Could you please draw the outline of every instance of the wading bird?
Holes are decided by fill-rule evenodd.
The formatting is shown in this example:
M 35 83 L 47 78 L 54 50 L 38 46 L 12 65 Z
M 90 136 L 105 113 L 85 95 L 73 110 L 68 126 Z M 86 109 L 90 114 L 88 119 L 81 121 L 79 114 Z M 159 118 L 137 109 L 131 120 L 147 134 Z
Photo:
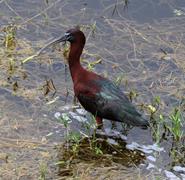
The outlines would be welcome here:
M 134 106 L 129 100 L 125 94 L 121 91 L 119 87 L 109 80 L 93 72 L 88 71 L 81 66 L 80 61 L 80 57 L 82 53 L 86 40 L 84 33 L 77 28 L 75 28 L 67 31 L 64 36 L 49 44 L 49 46 L 57 43 L 69 41 L 70 45 L 70 50 L 68 58 L 68 62 L 71 75 L 73 82 L 75 95 L 78 99 L 82 106 L 89 112 L 93 114 L 96 119 L 97 126 L 102 128 L 103 124 L 102 120 L 103 118 L 115 121 L 119 121 L 130 125 L 143 127 L 143 128 L 148 126 L 149 122 L 138 112 Z

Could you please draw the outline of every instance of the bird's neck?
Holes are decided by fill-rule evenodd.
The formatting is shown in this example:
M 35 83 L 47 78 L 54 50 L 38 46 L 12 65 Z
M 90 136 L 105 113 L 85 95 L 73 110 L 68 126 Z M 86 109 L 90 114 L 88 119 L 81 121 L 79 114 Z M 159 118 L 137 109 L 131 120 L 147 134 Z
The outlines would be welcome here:
M 85 70 L 81 65 L 80 62 L 80 57 L 82 53 L 84 45 L 83 44 L 81 45 L 72 44 L 70 48 L 69 57 L 68 56 L 69 62 L 69 67 L 72 79 L 74 83 L 78 81 L 78 78 L 82 75 Z

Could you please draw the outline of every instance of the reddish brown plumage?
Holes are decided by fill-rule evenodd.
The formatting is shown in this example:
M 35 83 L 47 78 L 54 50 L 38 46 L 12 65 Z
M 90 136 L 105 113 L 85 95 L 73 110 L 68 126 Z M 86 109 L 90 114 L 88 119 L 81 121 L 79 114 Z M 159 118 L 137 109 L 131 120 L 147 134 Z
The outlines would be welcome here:
M 80 63 L 80 57 L 85 44 L 85 37 L 82 31 L 78 29 L 71 29 L 65 33 L 65 36 L 56 41 L 58 42 L 69 41 L 71 45 L 68 60 L 71 75 L 73 82 L 75 95 L 78 99 L 81 104 L 85 109 L 93 114 L 96 118 L 97 125 L 100 126 L 102 125 L 102 118 L 111 119 L 109 120 L 118 121 L 137 126 L 145 126 L 143 127 L 150 125 L 146 119 L 142 118 L 141 114 L 137 112 L 135 108 L 130 102 L 126 96 L 121 91 L 116 85 L 107 79 L 100 76 L 92 72 L 90 72 L 83 68 Z
M 88 85 L 93 79 L 101 79 L 101 76 L 98 75 L 92 72 L 90 72 L 83 68 L 80 63 L 80 57 L 85 44 L 85 38 L 84 34 L 80 31 L 77 30 L 77 33 L 76 30 L 76 29 L 68 31 L 69 33 L 73 33 L 75 37 L 75 42 L 71 43 L 71 45 L 68 60 L 71 76 L 73 81 L 74 87 L 75 96 L 78 97 L 80 93 L 82 93 L 87 96 L 93 98 L 95 98 L 95 94 L 100 91 L 100 88 L 94 84 Z M 102 124 L 102 118 L 98 117 L 96 117 L 96 121 L 98 126 L 101 126 Z M 90 87 L 92 89 L 87 89 Z

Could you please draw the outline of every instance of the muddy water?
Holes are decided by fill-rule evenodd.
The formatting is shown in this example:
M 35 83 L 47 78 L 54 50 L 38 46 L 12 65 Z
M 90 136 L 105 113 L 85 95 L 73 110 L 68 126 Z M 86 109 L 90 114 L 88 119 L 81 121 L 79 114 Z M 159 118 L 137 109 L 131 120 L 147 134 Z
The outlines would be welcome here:
M 161 96 L 161 112 L 167 116 L 174 106 L 181 104 L 184 94 L 184 71 L 185 65 L 183 57 L 185 57 L 184 51 L 185 3 L 179 0 L 162 1 L 146 0 L 138 1 L 134 0 L 127 3 L 123 1 L 86 1 L 80 0 L 74 1 L 64 0 L 52 1 L 41 0 L 37 1 L 0 1 L 0 23 L 1 29 L 11 24 L 15 24 L 17 28 L 15 37 L 17 46 L 9 53 L 4 46 L 3 40 L 7 33 L 2 30 L 0 34 L 1 39 L 0 54 L 0 101 L 0 127 L 0 162 L 2 166 L 0 170 L 0 179 L 38 179 L 44 170 L 48 179 L 57 179 L 56 152 L 54 146 L 64 141 L 66 129 L 56 117 L 60 114 L 67 113 L 72 120 L 69 129 L 74 130 L 82 129 L 81 124 L 78 120 L 84 118 L 74 109 L 79 108 L 79 104 L 73 105 L 73 90 L 69 72 L 66 68 L 63 59 L 62 52 L 49 50 L 40 57 L 36 57 L 21 66 L 20 61 L 25 59 L 32 55 L 52 39 L 61 35 L 68 29 L 78 24 L 83 25 L 83 29 L 87 37 L 87 42 L 83 56 L 89 63 L 100 59 L 101 63 L 95 65 L 93 70 L 113 80 L 122 76 L 121 87 L 127 94 L 131 91 L 136 91 L 139 95 L 133 102 L 139 106 L 144 103 L 151 104 L 152 99 L 157 96 Z M 116 172 L 120 177 L 130 178 L 139 176 L 149 178 L 148 174 L 152 172 L 154 177 L 169 176 L 168 171 L 174 173 L 175 178 L 183 178 L 184 171 L 174 172 L 171 165 L 173 161 L 168 152 L 172 146 L 172 142 L 163 140 L 158 147 L 152 137 L 151 130 L 142 130 L 138 128 L 134 128 L 128 131 L 125 148 L 131 150 L 138 150 L 145 153 L 145 160 L 137 166 L 139 170 L 135 174 L 135 169 L 116 167 L 117 171 L 111 170 L 110 179 L 115 179 Z M 96 173 L 95 178 L 101 178 L 108 170 L 99 168 Z M 9 62 L 11 58 L 15 60 L 15 68 L 10 72 Z M 106 120 L 105 125 L 110 136 L 110 123 Z M 55 86 L 49 88 L 49 92 L 46 85 L 48 81 Z M 122 132 L 122 128 L 119 123 L 116 128 L 120 131 L 115 134 Z M 95 172 L 93 167 L 88 173 L 88 177 Z M 84 169 L 88 167 L 78 162 Z M 84 60 L 83 65 L 89 66 Z M 88 113 L 85 118 L 90 119 Z M 148 115 L 147 111 L 143 112 Z M 177 163 L 177 165 L 185 165 Z

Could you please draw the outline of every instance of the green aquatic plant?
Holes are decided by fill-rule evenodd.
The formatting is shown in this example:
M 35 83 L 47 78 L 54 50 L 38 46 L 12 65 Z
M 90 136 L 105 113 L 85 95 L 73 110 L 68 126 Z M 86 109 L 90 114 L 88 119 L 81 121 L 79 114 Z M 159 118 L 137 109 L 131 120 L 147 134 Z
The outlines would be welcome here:
M 71 121 L 68 115 L 66 114 L 68 113 L 63 113 L 62 116 L 61 116 L 58 118 L 59 122 L 63 124 L 65 128 L 67 128 L 68 130 L 69 125 L 71 122 Z
M 165 123 L 164 118 L 165 117 L 161 114 L 159 114 L 159 115 L 155 117 L 155 121 L 152 123 L 151 124 L 152 136 L 156 144 L 157 142 L 158 146 L 159 144 L 164 137 L 165 135 L 165 129 L 163 128 Z
M 86 134 L 82 134 L 84 135 L 84 138 L 88 138 L 89 146 L 92 151 L 97 155 L 99 155 L 103 154 L 103 153 L 100 147 L 98 147 L 96 134 L 96 118 L 93 116 L 92 115 L 89 122 L 86 122 L 86 121 L 82 123 L 82 127 L 83 127 Z M 95 128 L 94 130 L 91 129 Z
M 160 142 L 164 139 L 166 139 L 166 124 L 167 122 L 165 121 L 166 117 L 165 118 L 164 113 L 161 108 L 161 100 L 160 96 L 155 96 L 157 97 L 154 97 L 151 104 L 145 105 L 149 114 L 150 114 L 150 119 L 151 131 L 153 139 L 159 146 L 160 144 Z
M 68 140 L 68 142 L 72 143 L 72 146 L 71 146 L 73 154 L 77 154 L 79 150 L 81 138 L 81 134 L 78 132 L 70 132 L 67 138 Z
M 155 98 L 153 99 L 151 104 L 147 105 L 147 108 L 150 113 L 150 117 L 151 119 L 155 119 L 154 115 L 156 114 L 159 109 L 161 102 L 160 96 L 155 96 L 157 97 L 153 97 Z
M 102 152 L 101 148 L 98 147 L 96 143 L 93 149 L 96 155 L 103 155 L 103 150 Z
M 61 122 L 63 124 L 66 129 L 65 137 L 66 141 L 66 145 L 67 149 L 66 150 L 71 152 L 74 154 L 72 155 L 77 155 L 79 151 L 81 140 L 82 142 L 84 138 L 88 139 L 89 148 L 97 155 L 99 155 L 103 154 L 102 150 L 101 149 L 98 145 L 97 143 L 96 130 L 92 131 L 92 128 L 95 127 L 95 117 L 92 116 L 91 120 L 88 122 L 86 122 L 86 121 L 82 123 L 82 127 L 84 130 L 84 132 L 79 131 L 70 131 L 69 123 L 70 125 L 71 121 L 66 113 L 63 113 L 61 117 L 59 118 L 59 122 Z
M 58 120 L 61 124 L 63 124 L 66 130 L 64 135 L 65 135 L 66 140 L 67 142 L 66 141 L 67 149 L 69 148 L 69 142 L 68 138 L 69 134 L 69 127 L 70 129 L 69 125 L 71 122 L 71 121 L 68 115 L 66 114 L 68 113 L 63 113 L 62 116 L 59 117 Z
M 171 121 L 171 125 L 169 126 L 168 127 L 169 130 L 172 134 L 175 141 L 177 141 L 181 140 L 181 139 L 183 135 L 183 130 L 182 132 L 183 125 L 182 121 L 183 123 L 184 120 L 182 115 L 180 109 L 176 108 L 175 107 L 173 111 L 169 117 Z
M 170 150 L 170 156 L 172 160 L 171 164 L 172 168 L 174 165 L 181 164 L 185 164 L 185 157 L 184 159 L 185 155 L 185 149 L 184 142 L 176 141 L 178 142 L 173 142 L 172 144 L 172 148 Z

